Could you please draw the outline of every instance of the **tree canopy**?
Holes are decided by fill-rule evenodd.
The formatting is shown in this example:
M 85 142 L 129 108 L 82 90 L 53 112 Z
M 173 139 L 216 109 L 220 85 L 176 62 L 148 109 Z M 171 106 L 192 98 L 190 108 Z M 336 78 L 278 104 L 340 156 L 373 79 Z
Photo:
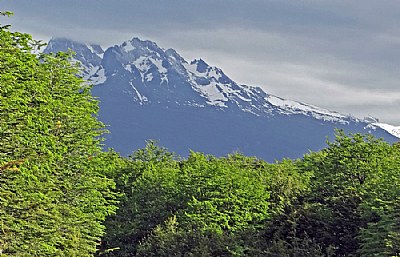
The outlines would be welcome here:
M 104 126 L 96 118 L 97 102 L 90 94 L 90 88 L 77 75 L 78 67 L 70 62 L 70 54 L 44 55 L 34 53 L 39 44 L 28 34 L 10 31 L 8 26 L 1 26 L 0 31 L 0 217 L 0 251 L 3 255 L 30 256 L 89 256 L 96 251 L 96 243 L 103 234 L 104 228 L 102 221 L 115 210 L 113 189 L 115 183 L 106 176 L 107 170 L 113 169 L 113 163 L 106 163 L 107 155 L 101 152 L 100 139 Z

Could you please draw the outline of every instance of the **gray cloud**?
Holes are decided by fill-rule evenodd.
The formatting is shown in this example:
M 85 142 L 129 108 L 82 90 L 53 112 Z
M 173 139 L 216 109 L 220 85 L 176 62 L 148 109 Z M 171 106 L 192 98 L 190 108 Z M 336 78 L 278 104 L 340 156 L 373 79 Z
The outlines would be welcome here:
M 359 117 L 370 115 L 378 117 L 385 122 L 400 125 L 400 116 L 397 111 L 400 107 L 400 78 L 399 74 L 400 58 L 400 2 L 393 0 L 374 1 L 370 0 L 338 0 L 326 1 L 304 0 L 299 1 L 283 0 L 235 0 L 172 1 L 152 0 L 146 1 L 118 0 L 114 1 L 96 0 L 64 0 L 21 0 L 17 1 L 3 0 L 0 8 L 15 11 L 15 17 L 9 20 L 15 29 L 31 33 L 35 36 L 46 40 L 53 36 L 63 36 L 87 42 L 95 42 L 107 46 L 118 43 L 136 36 L 155 41 L 162 47 L 175 49 L 188 59 L 202 57 L 211 64 L 218 66 L 235 80 L 241 83 L 261 86 L 268 92 L 282 97 L 309 103 L 345 113 L 350 113 Z

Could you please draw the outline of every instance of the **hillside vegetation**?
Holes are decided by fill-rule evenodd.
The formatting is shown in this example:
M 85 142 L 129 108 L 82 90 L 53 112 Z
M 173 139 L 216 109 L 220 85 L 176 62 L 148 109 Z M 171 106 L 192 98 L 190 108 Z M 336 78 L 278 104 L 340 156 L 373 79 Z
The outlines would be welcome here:
M 368 135 L 336 133 L 336 139 L 319 152 L 311 152 L 296 160 L 283 160 L 272 163 L 235 153 L 221 158 L 193 151 L 185 160 L 150 140 L 144 149 L 137 150 L 128 158 L 120 156 L 111 150 L 103 152 L 101 142 L 104 125 L 96 119 L 99 103 L 90 95 L 90 86 L 77 76 L 80 66 L 70 63 L 71 53 L 49 54 L 33 54 L 41 44 L 27 34 L 10 31 L 7 25 L 0 28 L 0 256 L 400 256 L 400 144 L 391 145 Z

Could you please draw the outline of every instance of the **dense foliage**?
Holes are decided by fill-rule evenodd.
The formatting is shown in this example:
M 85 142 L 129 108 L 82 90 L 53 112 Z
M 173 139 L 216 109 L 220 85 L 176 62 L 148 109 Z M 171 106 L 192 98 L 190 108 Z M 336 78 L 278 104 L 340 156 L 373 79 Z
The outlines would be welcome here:
M 192 254 L 208 251 L 212 256 L 217 256 L 243 253 L 245 245 L 235 244 L 235 237 L 244 231 L 262 229 L 264 220 L 269 220 L 282 211 L 285 205 L 289 203 L 308 187 L 309 176 L 300 172 L 290 160 L 277 164 L 269 164 L 257 159 L 235 154 L 222 159 L 194 152 L 185 160 L 180 160 L 171 153 L 150 143 L 146 148 L 135 153 L 126 169 L 116 177 L 117 186 L 124 194 L 117 215 L 107 221 L 107 234 L 106 241 L 110 248 L 121 248 L 109 254 L 132 256 L 136 253 L 140 256 L 148 256 L 149 249 L 155 255 L 161 255 L 165 252 L 194 251 Z M 221 245 L 207 245 L 220 241 Z M 223 245 L 222 242 L 231 242 L 231 245 Z M 160 241 L 164 236 L 168 243 Z
M 219 158 L 192 151 L 187 159 L 183 159 L 150 141 L 146 147 L 135 152 L 128 158 L 122 158 L 116 152 L 101 152 L 100 139 L 104 126 L 95 118 L 97 103 L 90 94 L 90 87 L 77 76 L 78 67 L 70 63 L 70 54 L 40 55 L 32 53 L 39 44 L 26 34 L 9 31 L 8 26 L 0 26 L 0 256 L 269 256 L 400 256 L 400 144 L 391 145 L 367 135 L 346 135 L 338 130 L 335 142 L 329 142 L 326 149 L 307 154 L 300 160 L 284 160 L 271 164 L 256 158 L 235 154 Z
M 115 165 L 112 154 L 101 153 L 99 137 L 103 131 L 103 125 L 93 116 L 97 111 L 97 102 L 91 97 L 88 86 L 77 76 L 77 67 L 69 63 L 70 54 L 48 55 L 38 55 L 32 53 L 38 45 L 29 35 L 10 31 L 6 25 L 0 28 L 0 219 L 0 254 L 7 256 L 91 256 L 96 250 L 96 245 L 104 231 L 103 219 L 115 210 L 114 182 L 106 176 L 107 171 L 111 171 Z

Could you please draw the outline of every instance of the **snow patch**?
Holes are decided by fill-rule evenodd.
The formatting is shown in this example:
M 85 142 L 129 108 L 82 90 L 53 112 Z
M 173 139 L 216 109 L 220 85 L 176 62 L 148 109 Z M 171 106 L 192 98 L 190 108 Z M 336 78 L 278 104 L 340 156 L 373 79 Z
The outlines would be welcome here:
M 152 58 L 150 59 L 152 63 L 156 66 L 160 74 L 165 73 L 167 73 L 167 69 L 162 65 L 162 60 L 158 59 L 154 59 Z
M 197 65 L 195 64 L 183 63 L 183 65 L 187 71 L 188 71 L 192 74 L 191 75 L 199 76 L 197 77 L 203 77 L 203 73 L 199 73 L 196 68 L 197 68 Z
M 222 77 L 221 73 L 219 69 L 215 67 L 209 67 L 205 72 L 201 72 L 197 71 L 197 66 L 198 66 L 196 62 L 191 62 L 193 63 L 183 63 L 183 65 L 186 69 L 186 70 L 190 72 L 192 76 L 203 78 L 205 78 L 217 80 Z
M 125 52 L 128 52 L 134 50 L 135 48 L 132 43 L 131 41 L 125 41 L 123 44 L 123 48 Z
M 214 67 L 209 71 L 207 72 L 207 76 L 211 78 L 215 78 L 217 80 L 222 77 L 221 73 Z
M 371 123 L 371 125 L 378 127 L 386 131 L 392 135 L 398 138 L 400 138 L 400 126 L 393 126 L 388 124 L 380 123 Z
M 252 100 L 241 95 L 241 91 L 239 90 L 235 90 L 231 88 L 229 84 L 219 84 L 219 86 L 224 94 L 229 97 L 236 97 L 243 101 L 247 102 L 251 102 Z
M 135 65 L 137 69 L 141 72 L 146 72 L 148 71 L 150 67 L 149 66 L 149 61 L 147 57 L 146 56 L 142 56 L 140 57 L 133 62 L 133 65 Z
M 152 67 L 154 65 L 158 71 L 160 75 L 161 81 L 161 83 L 166 82 L 168 83 L 168 77 L 167 75 L 168 71 L 162 64 L 162 60 L 149 57 L 150 56 L 142 56 L 131 63 L 140 71 L 142 79 L 142 82 L 148 81 L 146 82 L 153 81 L 154 75 L 150 73 L 148 75 L 147 73 Z
M 124 69 L 130 72 L 131 74 L 132 72 L 132 68 L 131 64 L 126 64 L 128 65 L 124 65 Z
M 145 102 L 148 102 L 148 98 L 140 94 L 140 93 L 133 84 L 131 80 L 129 83 L 131 86 L 133 90 L 134 90 L 141 105 Z
M 90 77 L 90 81 L 95 85 L 101 84 L 105 82 L 107 79 L 106 75 L 105 77 L 105 72 L 103 68 L 101 66 L 95 73 L 95 74 Z
M 223 91 L 218 88 L 218 84 L 215 82 L 211 82 L 209 85 L 197 86 L 194 89 L 207 99 L 207 104 L 222 107 L 227 107 L 225 103 L 223 103 L 229 101 L 229 99 L 224 95 Z
M 264 99 L 269 103 L 274 106 L 279 108 L 282 114 L 299 114 L 310 115 L 315 118 L 321 120 L 334 122 L 338 122 L 344 124 L 349 123 L 345 119 L 349 118 L 349 117 L 336 112 L 334 112 L 324 109 L 311 105 L 293 101 L 284 99 L 271 95 L 269 95 Z
M 147 73 L 149 74 L 146 74 L 145 78 L 147 82 L 149 82 L 153 80 L 153 74 L 151 73 Z

